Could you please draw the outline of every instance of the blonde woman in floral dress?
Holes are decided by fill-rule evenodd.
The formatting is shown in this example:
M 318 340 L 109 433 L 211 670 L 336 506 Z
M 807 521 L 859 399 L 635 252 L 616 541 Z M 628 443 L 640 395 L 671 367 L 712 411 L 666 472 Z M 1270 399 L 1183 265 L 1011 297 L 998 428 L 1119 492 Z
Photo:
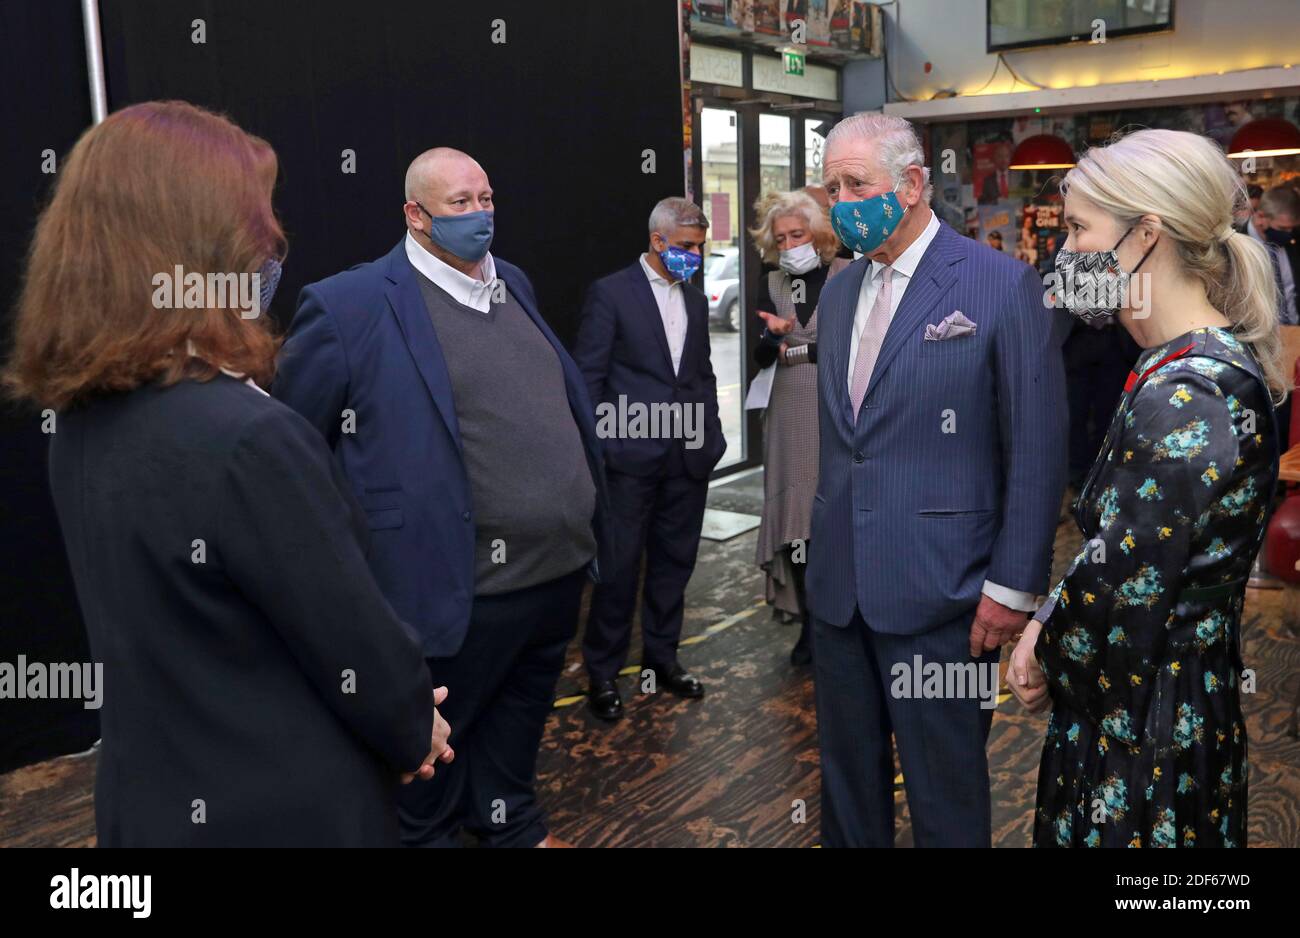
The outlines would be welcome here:
M 1056 294 L 1074 314 L 1096 323 L 1113 314 L 1145 350 L 1129 380 L 1101 451 L 1074 507 L 1084 544 L 1014 650 L 1007 682 L 1030 710 L 1052 707 L 1040 768 L 1033 840 L 1037 846 L 1245 846 L 1247 808 L 1247 740 L 1241 705 L 1240 623 L 1246 580 L 1261 543 L 1279 466 L 1273 403 L 1284 394 L 1271 266 L 1263 247 L 1232 229 L 1232 209 L 1245 198 L 1239 179 L 1215 143 L 1180 131 L 1145 130 L 1088 152 L 1062 182 L 1069 239 L 1057 262 Z M 1126 289 L 1117 297 L 1087 286 L 1106 281 Z

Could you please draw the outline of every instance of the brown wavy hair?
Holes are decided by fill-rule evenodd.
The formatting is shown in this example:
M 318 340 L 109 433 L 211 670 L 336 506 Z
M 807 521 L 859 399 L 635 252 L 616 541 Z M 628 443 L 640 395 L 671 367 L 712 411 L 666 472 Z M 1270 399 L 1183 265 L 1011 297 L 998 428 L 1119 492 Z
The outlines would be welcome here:
M 278 341 L 271 333 L 265 315 L 245 320 L 233 305 L 200 308 L 156 308 L 154 277 L 182 267 L 185 273 L 226 275 L 257 272 L 268 258 L 284 255 L 286 238 L 270 204 L 278 166 L 272 147 L 222 116 L 182 101 L 146 102 L 120 110 L 84 133 L 63 163 L 49 201 L 35 228 L 16 312 L 13 350 L 2 379 L 12 396 L 61 411 L 96 396 L 127 391 L 153 381 L 167 386 L 184 378 L 210 381 L 223 367 L 269 384 Z

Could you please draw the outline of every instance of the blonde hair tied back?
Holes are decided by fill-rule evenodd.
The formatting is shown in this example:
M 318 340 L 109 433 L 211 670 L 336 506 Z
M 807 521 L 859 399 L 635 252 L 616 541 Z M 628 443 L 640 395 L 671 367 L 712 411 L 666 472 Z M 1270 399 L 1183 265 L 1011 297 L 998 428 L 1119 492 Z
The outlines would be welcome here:
M 1204 285 L 1208 301 L 1231 322 L 1234 335 L 1252 349 L 1274 399 L 1281 403 L 1290 387 L 1292 377 L 1284 373 L 1278 318 L 1278 294 L 1271 261 L 1263 244 L 1233 228 L 1233 211 L 1247 204 L 1244 183 L 1216 143 L 1192 132 L 1145 128 L 1088 150 L 1061 183 L 1061 194 L 1071 191 L 1083 196 L 1127 225 L 1149 214 L 1160 217 L 1164 234 L 1171 240 L 1184 271 Z

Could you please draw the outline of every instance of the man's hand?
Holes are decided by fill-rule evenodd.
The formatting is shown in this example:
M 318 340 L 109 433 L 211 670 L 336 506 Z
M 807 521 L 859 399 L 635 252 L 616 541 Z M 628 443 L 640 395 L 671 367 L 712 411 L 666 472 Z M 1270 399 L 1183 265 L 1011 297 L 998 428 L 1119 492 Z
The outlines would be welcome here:
M 1037 713 L 1047 708 L 1051 702 L 1046 681 L 1033 650 L 1042 627 L 1039 622 L 1031 620 L 1011 656 L 1007 674 L 1007 683 L 1013 694 L 1030 713 Z
M 970 639 L 970 655 L 975 658 L 987 651 L 991 651 L 1012 640 L 1014 636 L 1024 629 L 1028 618 L 1027 612 L 1010 609 L 985 595 L 981 597 L 971 628 Z
M 413 773 L 401 773 L 401 784 L 408 784 L 417 777 L 423 780 L 431 779 L 435 772 L 434 762 L 451 763 L 454 758 L 454 751 L 448 743 L 450 732 L 450 726 L 437 711 L 437 706 L 443 703 L 447 697 L 448 691 L 445 685 L 434 689 L 434 718 L 431 742 L 431 751 L 417 771 Z
M 756 312 L 764 322 L 769 331 L 774 335 L 785 335 L 790 333 L 795 327 L 795 317 L 793 316 L 787 319 L 765 311 L 760 310 Z

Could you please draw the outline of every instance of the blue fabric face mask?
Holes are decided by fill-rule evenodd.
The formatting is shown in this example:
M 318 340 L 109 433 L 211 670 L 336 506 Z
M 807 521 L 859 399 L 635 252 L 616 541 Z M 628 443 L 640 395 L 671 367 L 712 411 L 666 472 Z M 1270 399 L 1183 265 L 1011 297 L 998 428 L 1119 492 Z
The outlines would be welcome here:
M 457 257 L 470 262 L 480 261 L 488 253 L 494 233 L 494 212 L 485 210 L 444 216 L 434 216 L 417 201 L 417 206 L 429 216 L 430 224 L 427 234 L 431 241 Z
M 281 278 L 282 272 L 282 262 L 277 258 L 271 257 L 266 260 L 259 271 L 260 295 L 259 300 L 260 304 L 259 310 L 264 312 L 268 310 Z
M 672 246 L 659 253 L 660 259 L 672 277 L 678 281 L 689 281 L 701 267 L 702 257 L 699 253 Z
M 836 234 L 846 247 L 860 254 L 866 255 L 878 249 L 897 227 L 905 211 L 897 197 L 895 190 L 863 200 L 837 203 L 831 209 L 831 223 Z

